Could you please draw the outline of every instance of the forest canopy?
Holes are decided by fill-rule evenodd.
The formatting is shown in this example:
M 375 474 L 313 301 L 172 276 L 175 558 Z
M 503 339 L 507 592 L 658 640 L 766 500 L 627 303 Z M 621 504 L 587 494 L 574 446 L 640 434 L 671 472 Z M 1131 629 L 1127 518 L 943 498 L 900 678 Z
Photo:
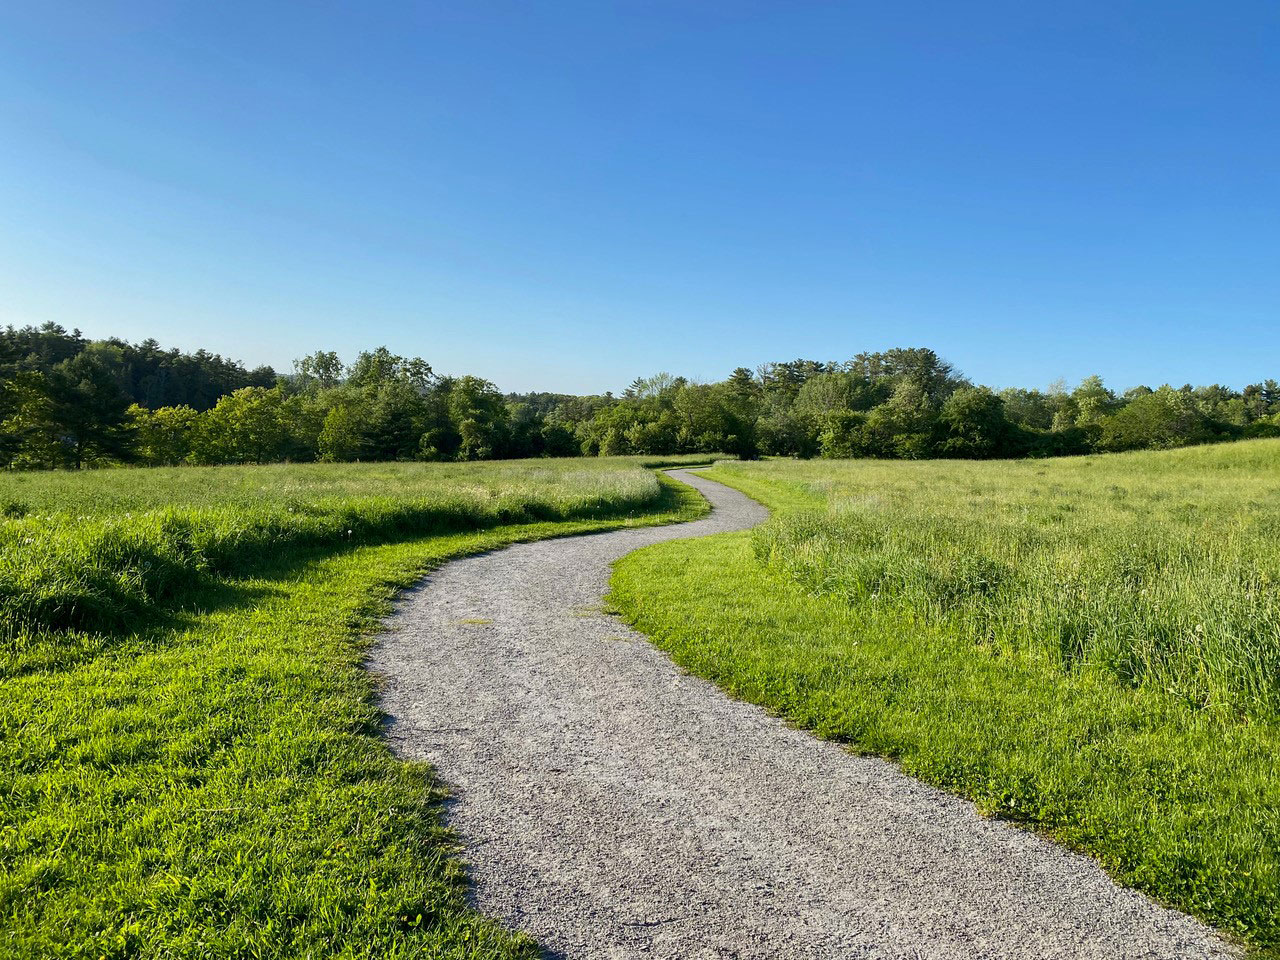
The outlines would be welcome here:
M 405 358 L 379 346 L 345 364 L 336 353 L 319 351 L 297 360 L 291 373 L 245 366 L 203 350 L 191 354 L 160 347 L 155 341 L 91 340 L 52 324 L 0 331 L 0 464 L 17 469 L 100 466 L 255 463 L 282 461 L 471 460 L 549 456 L 704 453 L 842 458 L 1008 458 L 1171 447 L 1280 433 L 1280 386 L 1274 378 L 1239 389 L 1223 386 L 1139 386 L 1118 395 L 1095 376 L 1069 388 L 995 390 L 974 384 L 932 350 L 913 347 L 861 354 L 842 362 L 798 360 L 738 368 L 720 383 L 698 383 L 666 373 L 636 379 L 621 395 L 505 394 L 485 378 L 439 374 L 422 358 Z

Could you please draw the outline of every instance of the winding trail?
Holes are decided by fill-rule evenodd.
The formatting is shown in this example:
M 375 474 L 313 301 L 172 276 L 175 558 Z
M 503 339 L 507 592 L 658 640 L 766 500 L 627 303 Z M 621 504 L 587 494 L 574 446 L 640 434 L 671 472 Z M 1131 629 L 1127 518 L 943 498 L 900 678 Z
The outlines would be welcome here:
M 912 780 L 885 761 L 857 756 L 801 732 L 681 671 L 659 650 L 599 609 L 613 560 L 658 541 L 745 529 L 766 518 L 765 508 L 723 485 L 675 470 L 712 501 L 714 513 L 694 523 L 540 541 L 449 563 L 404 597 L 370 663 L 386 680 L 383 696 L 390 740 L 400 755 L 429 761 L 454 793 L 447 819 L 462 840 L 478 909 L 534 936 L 552 957 L 579 958 L 1167 958 L 1175 960 L 1239 955 L 1208 928 L 1114 884 L 1095 863 L 1023 830 L 979 816 L 969 803 Z

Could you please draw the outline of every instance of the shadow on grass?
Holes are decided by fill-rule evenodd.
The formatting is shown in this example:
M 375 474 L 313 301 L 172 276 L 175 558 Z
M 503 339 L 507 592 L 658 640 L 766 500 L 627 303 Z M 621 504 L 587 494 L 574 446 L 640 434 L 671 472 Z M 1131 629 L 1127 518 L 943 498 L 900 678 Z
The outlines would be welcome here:
M 225 580 L 203 574 L 183 591 L 183 604 L 175 608 L 153 607 L 140 614 L 136 628 L 131 630 L 100 631 L 48 630 L 19 633 L 6 641 L 6 656 L 0 658 L 0 682 L 33 674 L 68 670 L 104 655 L 128 652 L 142 654 L 172 645 L 203 616 L 220 609 L 243 608 L 258 603 L 273 591 L 270 586 L 251 586 L 243 582 Z M 287 577 L 287 568 L 275 575 L 282 580 Z M 272 579 L 271 571 L 262 571 L 262 579 Z M 283 563 L 279 566 L 296 568 L 296 563 Z

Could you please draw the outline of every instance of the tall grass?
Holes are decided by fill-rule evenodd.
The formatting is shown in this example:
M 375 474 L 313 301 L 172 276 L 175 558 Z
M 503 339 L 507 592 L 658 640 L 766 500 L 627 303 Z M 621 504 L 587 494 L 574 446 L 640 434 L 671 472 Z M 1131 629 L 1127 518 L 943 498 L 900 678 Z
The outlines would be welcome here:
M 239 507 L 253 510 L 265 505 L 289 505 L 296 502 L 340 502 L 379 496 L 390 497 L 437 496 L 446 491 L 519 505 L 528 497 L 572 506 L 593 495 L 629 494 L 655 488 L 648 468 L 712 462 L 714 456 L 694 455 L 662 458 L 644 456 L 493 461 L 470 463 L 275 464 L 270 465 L 45 471 L 0 472 L 0 516 L 12 518 L 30 514 L 116 515 L 173 507 Z
M 1100 670 L 1125 684 L 1162 690 L 1194 707 L 1273 717 L 1280 709 L 1280 442 L 1048 462 L 895 464 L 859 463 L 724 465 L 725 471 L 760 483 L 786 485 L 814 506 L 777 515 L 754 536 L 755 554 L 770 568 L 816 594 L 833 595 L 879 616 L 932 625 L 959 639 L 998 654 L 1047 658 L 1066 670 Z
M 436 464 L 314 465 L 13 474 L 0 477 L 0 646 L 9 671 L 29 665 L 20 654 L 31 647 L 30 632 L 57 630 L 121 631 L 135 625 L 167 600 L 207 578 L 247 572 L 302 548 L 340 548 L 513 524 L 626 517 L 657 509 L 663 493 L 655 475 L 632 460 L 571 460 L 452 465 Z

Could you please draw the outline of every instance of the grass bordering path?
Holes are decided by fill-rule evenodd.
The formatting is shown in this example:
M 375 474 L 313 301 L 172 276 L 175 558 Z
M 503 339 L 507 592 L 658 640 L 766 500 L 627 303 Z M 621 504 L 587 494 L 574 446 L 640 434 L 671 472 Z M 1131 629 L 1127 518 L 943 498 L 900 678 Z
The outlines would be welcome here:
M 533 958 L 537 949 L 467 909 L 451 840 L 439 826 L 439 794 L 426 767 L 394 759 L 381 737 L 373 680 L 362 668 L 363 652 L 395 592 L 448 559 L 521 541 L 629 526 L 690 520 L 707 512 L 700 495 L 663 478 L 664 498 L 642 516 L 511 524 L 412 540 L 341 548 L 311 545 L 280 550 L 275 562 L 257 561 L 248 576 L 213 578 L 166 615 L 56 664 L 0 680 L 0 954 L 9 957 L 329 957 Z
M 1128 687 L 1096 671 L 1066 672 L 1041 658 L 998 655 L 976 648 L 921 620 L 904 629 L 900 611 L 848 603 L 846 598 L 823 595 L 770 569 L 758 559 L 752 534 L 729 535 L 660 544 L 627 556 L 616 565 L 610 600 L 628 622 L 670 653 L 681 666 L 822 736 L 864 752 L 893 758 L 913 776 L 973 799 L 984 812 L 1019 821 L 1098 858 L 1116 878 L 1243 938 L 1263 956 L 1280 957 L 1280 731 L 1274 721 L 1246 721 L 1188 708 L 1185 702 L 1156 690 Z M 751 476 L 748 466 L 704 472 L 759 499 L 780 514 L 813 507 L 813 498 Z

